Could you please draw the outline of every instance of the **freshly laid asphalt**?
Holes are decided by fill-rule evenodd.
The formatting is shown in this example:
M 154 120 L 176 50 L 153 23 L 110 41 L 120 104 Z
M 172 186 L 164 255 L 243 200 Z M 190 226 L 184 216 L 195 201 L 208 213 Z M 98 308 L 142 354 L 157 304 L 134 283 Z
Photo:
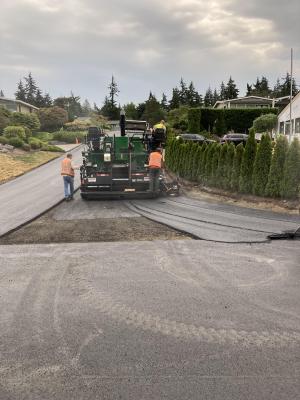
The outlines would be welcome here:
M 176 229 L 182 230 L 200 239 L 226 243 L 248 243 L 263 242 L 267 240 L 267 236 L 273 233 L 280 233 L 283 231 L 296 231 L 300 226 L 300 216 L 276 213 L 222 204 L 196 200 L 182 196 L 177 198 L 165 198 L 154 200 L 139 200 L 131 201 L 126 203 L 131 210 L 154 220 L 168 225 Z
M 218 400 L 294 400 L 300 397 L 300 337 L 299 242 L 281 242 L 265 244 L 224 244 L 201 241 L 179 240 L 173 241 L 5 246 L 0 248 L 0 400 L 37 400 L 118 399 L 139 400 L 144 399 L 197 400 L 201 399 Z
M 29 221 L 56 204 L 64 198 L 63 185 L 62 179 L 60 175 L 60 162 L 64 156 L 62 156 L 7 183 L 0 185 L 0 236 L 13 229 Z M 73 157 L 74 164 L 81 164 L 81 158 L 82 146 L 80 146 L 72 151 Z M 75 182 L 76 188 L 79 184 L 79 175 L 77 171 L 77 176 Z

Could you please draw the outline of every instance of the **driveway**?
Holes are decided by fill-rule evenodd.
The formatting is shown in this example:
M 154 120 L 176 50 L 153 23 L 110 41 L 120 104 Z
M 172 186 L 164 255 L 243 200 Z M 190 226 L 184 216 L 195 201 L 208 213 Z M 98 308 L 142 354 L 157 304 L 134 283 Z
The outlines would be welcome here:
M 29 221 L 57 203 L 64 198 L 63 185 L 60 173 L 60 162 L 64 156 L 62 156 L 7 183 L 0 185 L 0 236 L 13 229 Z M 81 164 L 81 158 L 82 146 L 81 146 L 72 151 L 74 163 Z M 76 185 L 79 186 L 79 174 L 77 170 Z

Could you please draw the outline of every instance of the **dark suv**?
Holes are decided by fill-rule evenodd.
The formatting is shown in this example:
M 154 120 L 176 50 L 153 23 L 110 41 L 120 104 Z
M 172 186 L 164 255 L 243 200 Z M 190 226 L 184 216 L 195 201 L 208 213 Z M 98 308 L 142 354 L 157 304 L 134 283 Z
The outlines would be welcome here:
M 181 138 L 184 141 L 192 142 L 197 143 L 201 143 L 199 144 L 206 143 L 212 143 L 216 141 L 208 139 L 203 136 L 198 134 L 186 133 L 184 134 L 180 134 L 182 135 L 177 136 L 177 139 Z
M 232 134 L 225 134 L 221 140 L 221 144 L 228 143 L 232 143 L 236 145 L 240 144 L 241 143 L 245 144 L 247 142 L 248 136 L 247 134 L 242 134 L 236 133 Z

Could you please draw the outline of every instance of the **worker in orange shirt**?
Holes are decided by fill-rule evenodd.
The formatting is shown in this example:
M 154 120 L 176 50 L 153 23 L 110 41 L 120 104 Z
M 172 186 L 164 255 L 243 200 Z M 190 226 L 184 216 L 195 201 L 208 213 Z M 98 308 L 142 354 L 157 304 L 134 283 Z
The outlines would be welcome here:
M 157 148 L 157 149 L 151 152 L 149 158 L 149 162 L 150 182 L 150 191 L 154 192 L 158 192 L 159 190 L 159 177 L 161 170 L 163 167 L 163 161 L 162 152 L 161 148 Z
M 74 166 L 72 162 L 72 154 L 68 153 L 61 163 L 61 175 L 63 176 L 65 200 L 68 201 L 73 200 L 74 189 L 74 185 L 75 169 L 78 169 L 78 167 Z

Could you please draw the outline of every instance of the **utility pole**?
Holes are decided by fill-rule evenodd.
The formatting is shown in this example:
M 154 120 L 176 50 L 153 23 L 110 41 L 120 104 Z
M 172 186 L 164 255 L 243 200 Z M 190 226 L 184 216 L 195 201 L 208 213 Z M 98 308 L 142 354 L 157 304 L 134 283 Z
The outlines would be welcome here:
M 292 141 L 293 131 L 292 111 L 292 106 L 293 88 L 293 48 L 291 48 L 291 67 L 290 84 L 290 123 L 289 138 L 289 142 L 291 142 Z

